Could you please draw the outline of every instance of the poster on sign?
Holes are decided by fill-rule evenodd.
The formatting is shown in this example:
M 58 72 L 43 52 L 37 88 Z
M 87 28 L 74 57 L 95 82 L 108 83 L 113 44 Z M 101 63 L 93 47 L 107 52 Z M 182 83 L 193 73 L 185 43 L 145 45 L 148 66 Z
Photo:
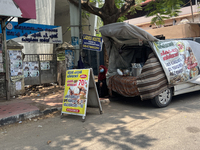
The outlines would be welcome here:
M 71 114 L 81 116 L 83 117 L 83 121 L 85 119 L 87 106 L 89 105 L 93 107 L 98 107 L 100 111 L 101 114 L 102 112 L 102 110 L 98 95 L 96 88 L 96 83 L 95 85 L 92 69 L 78 69 L 74 70 L 67 70 L 66 73 L 66 78 L 64 94 L 62 108 L 61 116 L 63 114 Z
M 189 42 L 188 41 L 180 40 L 175 40 L 173 41 L 162 41 L 154 42 L 154 47 L 156 50 L 157 55 L 162 65 L 167 77 L 170 84 L 176 84 L 180 82 L 186 82 L 191 80 L 199 75 L 199 68 L 197 60 L 195 56 L 192 48 Z
M 40 62 L 41 70 L 50 70 L 50 62 L 48 61 L 43 61 L 45 62 Z
M 23 66 L 22 61 L 22 52 L 19 50 L 8 50 L 9 54 L 10 62 L 10 71 L 11 77 L 15 76 L 22 75 L 22 64 Z
M 31 62 L 23 62 L 23 66 L 24 78 L 29 77 L 30 77 L 30 71 L 29 73 L 30 69 L 30 64 L 29 63 Z
M 30 70 L 29 70 L 31 78 L 32 77 L 38 77 L 39 75 L 39 62 L 29 62 Z
M 74 51 L 72 50 L 65 50 L 65 57 L 66 69 L 68 70 L 69 69 L 73 69 L 74 65 Z
M 23 68 L 24 74 L 24 78 L 31 77 L 38 77 L 39 75 L 39 62 L 35 61 L 36 62 L 23 62 Z

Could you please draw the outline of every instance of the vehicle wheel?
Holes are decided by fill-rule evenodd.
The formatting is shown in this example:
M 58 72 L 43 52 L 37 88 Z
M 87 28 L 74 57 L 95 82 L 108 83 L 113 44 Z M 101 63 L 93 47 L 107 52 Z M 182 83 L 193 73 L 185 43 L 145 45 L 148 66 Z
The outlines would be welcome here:
M 155 97 L 151 100 L 152 103 L 155 107 L 159 107 L 160 108 L 168 106 L 171 101 L 172 97 L 172 89 L 167 89 Z

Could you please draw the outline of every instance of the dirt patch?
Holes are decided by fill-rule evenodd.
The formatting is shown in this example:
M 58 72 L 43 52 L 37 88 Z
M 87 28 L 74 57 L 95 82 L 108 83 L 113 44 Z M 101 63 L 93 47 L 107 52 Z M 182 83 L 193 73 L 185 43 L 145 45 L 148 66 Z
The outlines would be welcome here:
M 20 96 L 24 98 L 30 97 L 28 98 L 35 98 L 48 96 L 62 93 L 64 92 L 64 86 L 60 86 L 60 87 L 56 85 L 53 85 L 51 84 L 47 86 L 45 83 L 44 85 L 36 86 L 31 86 L 25 87 L 25 91 L 26 91 L 23 95 L 19 95 L 20 98 Z

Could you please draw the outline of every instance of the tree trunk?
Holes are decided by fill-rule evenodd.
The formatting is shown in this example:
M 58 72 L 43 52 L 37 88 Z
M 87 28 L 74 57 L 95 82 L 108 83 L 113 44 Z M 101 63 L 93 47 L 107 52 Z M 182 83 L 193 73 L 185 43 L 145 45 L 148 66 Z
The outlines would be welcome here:
M 135 5 L 135 0 L 129 0 L 125 2 L 123 6 L 119 9 L 116 7 L 115 0 L 105 0 L 102 8 L 98 8 L 92 5 L 91 4 L 89 0 L 82 2 L 82 8 L 90 13 L 91 13 L 100 17 L 103 21 L 104 25 L 117 22 L 118 18 L 125 14 L 129 10 L 131 6 Z M 104 51 L 104 63 L 107 68 L 108 66 L 108 58 L 106 50 L 104 45 L 103 53 Z M 78 7 L 79 5 L 79 1 L 77 0 L 68 0 L 72 3 Z

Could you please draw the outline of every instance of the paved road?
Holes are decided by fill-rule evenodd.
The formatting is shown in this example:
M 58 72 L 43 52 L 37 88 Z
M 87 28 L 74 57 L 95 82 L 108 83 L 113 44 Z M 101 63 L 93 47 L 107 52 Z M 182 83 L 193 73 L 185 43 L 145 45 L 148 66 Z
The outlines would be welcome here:
M 130 149 L 143 150 L 198 150 L 200 149 L 200 91 L 192 93 L 174 97 L 172 103 L 166 108 L 158 109 L 153 107 L 149 101 L 142 102 L 138 99 L 113 98 L 110 103 L 106 103 L 102 104 L 104 114 L 100 115 L 97 108 L 88 108 L 87 111 L 86 122 L 81 122 L 81 117 L 68 115 L 61 119 L 59 115 L 50 116 L 49 118 L 36 121 L 27 121 L 9 126 L 0 127 L 0 149 L 3 150 L 74 150 L 105 150 L 126 150 Z

